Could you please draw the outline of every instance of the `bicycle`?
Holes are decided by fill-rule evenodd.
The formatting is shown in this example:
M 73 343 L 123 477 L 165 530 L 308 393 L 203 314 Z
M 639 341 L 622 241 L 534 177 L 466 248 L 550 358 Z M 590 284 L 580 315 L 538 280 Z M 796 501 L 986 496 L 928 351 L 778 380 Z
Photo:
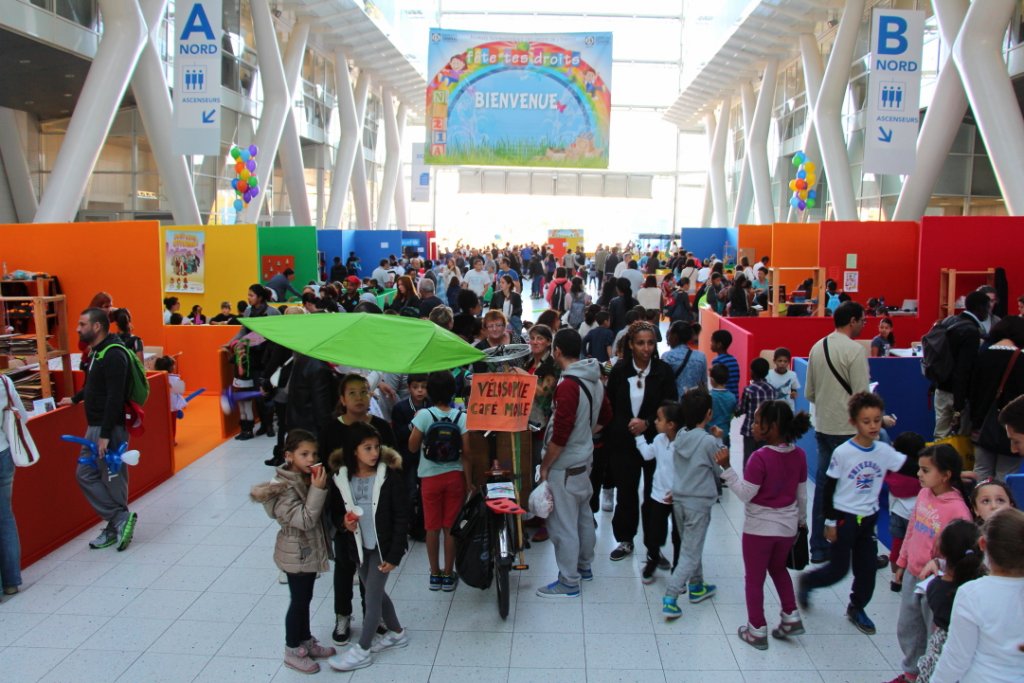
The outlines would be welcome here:
M 517 490 L 510 471 L 501 468 L 495 459 L 491 469 L 487 472 L 488 480 L 480 489 L 484 502 L 491 512 L 488 520 L 490 544 L 490 557 L 493 564 L 499 613 L 503 620 L 508 617 L 510 600 L 509 576 L 512 569 L 521 570 L 529 569 L 523 561 L 522 554 L 524 548 L 521 517 L 526 511 L 517 502 Z M 515 555 L 520 554 L 520 562 L 515 564 Z

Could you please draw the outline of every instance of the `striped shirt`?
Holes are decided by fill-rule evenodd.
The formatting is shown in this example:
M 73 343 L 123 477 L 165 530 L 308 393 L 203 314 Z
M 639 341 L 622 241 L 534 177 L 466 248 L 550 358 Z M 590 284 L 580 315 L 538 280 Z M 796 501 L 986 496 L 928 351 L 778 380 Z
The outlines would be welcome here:
M 740 375 L 739 364 L 735 357 L 727 353 L 720 353 L 712 360 L 712 365 L 719 364 L 723 364 L 728 369 L 729 375 L 725 387 L 739 400 L 740 396 L 739 391 L 739 381 Z

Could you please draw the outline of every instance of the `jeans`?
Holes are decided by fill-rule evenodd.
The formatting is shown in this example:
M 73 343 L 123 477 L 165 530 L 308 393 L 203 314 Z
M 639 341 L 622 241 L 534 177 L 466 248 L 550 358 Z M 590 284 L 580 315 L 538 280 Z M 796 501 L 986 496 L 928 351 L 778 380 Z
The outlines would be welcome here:
M 314 585 L 317 576 L 316 572 L 306 572 L 302 573 L 286 573 L 290 595 L 290 603 L 285 617 L 286 633 L 286 646 L 290 648 L 297 647 L 311 638 L 310 623 L 310 608 L 313 595 Z
M 849 604 L 856 608 L 864 609 L 872 598 L 875 585 L 877 566 L 875 529 L 877 521 L 877 513 L 862 518 L 848 513 L 841 513 L 837 528 L 837 539 L 832 548 L 829 562 L 822 567 L 804 574 L 804 586 L 809 589 L 817 589 L 833 585 L 843 579 L 852 567 L 854 577 L 850 597 Z
M 10 449 L 0 450 L 0 579 L 3 587 L 15 587 L 21 585 L 20 561 L 21 557 L 19 535 L 12 507 L 13 480 L 15 468 Z
M 824 501 L 824 484 L 829 463 L 834 449 L 849 439 L 850 435 L 836 435 L 816 433 L 817 456 L 814 497 L 813 495 L 811 534 L 809 543 L 812 556 L 827 558 L 830 550 L 830 545 L 824 537 L 824 513 L 823 509 Z

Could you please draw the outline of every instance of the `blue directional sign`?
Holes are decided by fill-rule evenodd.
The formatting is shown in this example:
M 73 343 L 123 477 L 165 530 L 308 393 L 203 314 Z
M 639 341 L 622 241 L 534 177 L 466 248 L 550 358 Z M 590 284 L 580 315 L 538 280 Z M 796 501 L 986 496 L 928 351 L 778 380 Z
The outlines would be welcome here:
M 221 74 L 222 0 L 190 0 L 182 2 L 175 5 L 174 99 L 174 118 L 175 128 L 173 136 L 175 150 L 183 154 L 219 154 L 221 149 Z
M 916 144 L 919 127 L 919 109 L 924 18 L 924 12 L 886 9 L 875 9 L 873 13 L 871 45 L 872 49 L 866 119 L 864 171 L 879 174 L 909 174 L 914 170 L 916 159 Z

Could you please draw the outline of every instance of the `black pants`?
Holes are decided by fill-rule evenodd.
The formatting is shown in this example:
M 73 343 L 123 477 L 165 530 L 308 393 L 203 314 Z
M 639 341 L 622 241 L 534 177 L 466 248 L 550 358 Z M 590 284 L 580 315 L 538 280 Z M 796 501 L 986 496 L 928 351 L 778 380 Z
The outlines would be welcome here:
M 276 415 L 278 428 L 277 435 L 277 447 L 274 454 L 280 454 L 283 458 L 283 452 L 284 443 L 289 427 L 287 423 L 287 403 L 273 402 L 274 411 Z M 328 454 L 324 454 L 321 459 L 325 460 Z
M 600 441 L 594 443 L 593 464 L 590 475 L 593 492 L 590 502 L 592 512 L 597 513 L 600 508 L 600 497 L 603 489 L 614 489 L 615 485 L 609 462 L 609 449 L 604 442 Z
M 335 567 L 333 580 L 334 590 L 334 610 L 336 615 L 352 616 L 353 612 L 353 582 L 358 568 L 357 563 L 350 558 L 347 545 L 339 534 L 334 537 Z M 359 585 L 362 609 L 365 613 L 365 590 L 361 581 Z
M 658 560 L 660 553 L 660 549 L 664 545 L 668 531 L 668 521 L 673 515 L 673 505 L 669 503 L 659 503 L 647 496 L 643 504 L 643 524 L 644 538 L 648 559 Z M 673 547 L 672 566 L 673 570 L 678 563 L 681 539 L 674 521 L 671 532 Z
M 747 463 L 753 452 L 763 446 L 763 442 L 756 441 L 753 436 L 743 436 L 743 460 L 744 470 L 746 467 Z
M 613 530 L 616 541 L 632 543 L 637 532 L 640 519 L 640 495 L 638 491 L 642 472 L 644 481 L 643 490 L 643 500 L 649 499 L 656 465 L 654 460 L 644 461 L 632 442 L 614 449 L 609 455 L 616 488 L 616 505 L 613 518 Z
M 842 513 L 837 526 L 837 539 L 831 546 L 831 556 L 829 562 L 822 567 L 805 574 L 805 586 L 812 589 L 830 586 L 843 579 L 852 566 L 854 578 L 850 598 L 850 605 L 861 609 L 865 608 L 872 598 L 875 585 L 877 552 L 875 532 L 878 513 L 858 519 L 856 515 Z
M 286 646 L 293 649 L 311 638 L 310 623 L 310 607 L 313 595 L 316 572 L 310 573 L 287 573 L 290 596 L 290 603 L 286 615 L 285 623 L 286 629 Z

